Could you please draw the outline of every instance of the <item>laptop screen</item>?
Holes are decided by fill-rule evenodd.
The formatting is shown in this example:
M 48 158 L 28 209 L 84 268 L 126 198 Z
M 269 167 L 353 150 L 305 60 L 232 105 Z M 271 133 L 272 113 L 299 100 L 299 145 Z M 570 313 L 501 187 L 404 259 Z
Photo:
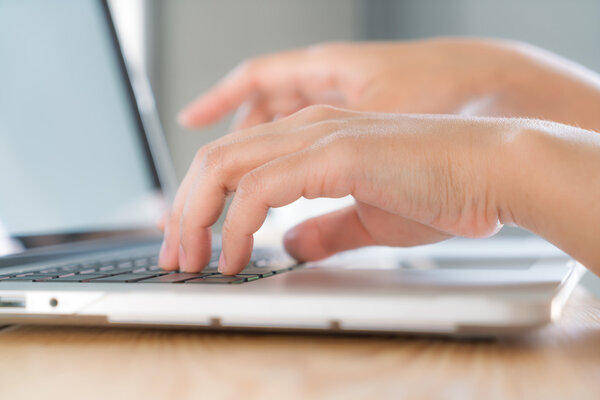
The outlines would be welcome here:
M 114 42 L 112 27 L 108 22 L 104 3 L 93 0 L 0 0 L 0 228 L 11 236 L 27 236 L 140 228 L 154 225 L 159 207 L 158 185 L 124 71 L 120 54 Z

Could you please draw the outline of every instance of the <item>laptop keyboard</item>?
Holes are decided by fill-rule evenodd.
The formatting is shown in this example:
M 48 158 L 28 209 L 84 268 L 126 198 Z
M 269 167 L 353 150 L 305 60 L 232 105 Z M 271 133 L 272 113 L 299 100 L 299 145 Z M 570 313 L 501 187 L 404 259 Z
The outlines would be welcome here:
M 299 264 L 287 265 L 281 262 L 280 253 L 265 249 L 255 249 L 250 262 L 241 273 L 233 276 L 226 276 L 217 272 L 218 260 L 220 249 L 213 250 L 211 261 L 201 273 L 187 273 L 175 271 L 164 271 L 157 265 L 158 257 L 154 254 L 122 259 L 106 260 L 92 263 L 80 264 L 68 264 L 43 268 L 39 270 L 5 275 L 0 276 L 0 282 L 34 282 L 111 283 L 152 283 L 175 284 L 238 284 L 253 281 L 289 271 L 300 266 Z

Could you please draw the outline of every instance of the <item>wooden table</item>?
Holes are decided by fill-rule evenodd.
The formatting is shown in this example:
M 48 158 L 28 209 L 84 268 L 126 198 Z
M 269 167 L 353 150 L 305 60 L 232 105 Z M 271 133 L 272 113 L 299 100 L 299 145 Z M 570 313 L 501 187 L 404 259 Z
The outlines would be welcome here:
M 600 301 L 579 289 L 567 306 L 562 317 L 556 324 L 523 338 L 497 341 L 472 341 L 433 338 L 342 336 L 226 333 L 194 331 L 22 326 L 9 327 L 0 332 L 0 399 L 201 399 L 225 398 L 230 399 L 278 399 L 321 398 L 344 399 L 461 399 L 465 398 L 486 399 L 600 399 Z

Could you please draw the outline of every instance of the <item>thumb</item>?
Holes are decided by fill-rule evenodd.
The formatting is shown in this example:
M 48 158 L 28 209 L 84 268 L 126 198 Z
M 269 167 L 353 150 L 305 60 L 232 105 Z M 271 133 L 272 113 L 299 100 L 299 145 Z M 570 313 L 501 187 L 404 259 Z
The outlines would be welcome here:
M 298 260 L 303 261 L 313 261 L 321 259 L 342 251 L 375 244 L 374 240 L 368 232 L 359 217 L 356 206 L 351 206 L 306 221 L 289 230 L 284 237 L 284 245 L 289 254 Z

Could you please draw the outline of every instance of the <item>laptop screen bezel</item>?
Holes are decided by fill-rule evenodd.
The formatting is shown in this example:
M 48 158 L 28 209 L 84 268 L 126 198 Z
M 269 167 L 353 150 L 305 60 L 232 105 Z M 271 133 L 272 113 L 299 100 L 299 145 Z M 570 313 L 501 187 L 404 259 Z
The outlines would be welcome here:
M 138 135 L 142 145 L 145 160 L 153 187 L 165 195 L 165 186 L 160 178 L 166 174 L 159 174 L 148 138 L 148 132 L 143 120 L 132 83 L 130 75 L 118 36 L 109 5 L 107 0 L 95 0 L 99 5 L 106 30 L 117 62 L 122 84 L 126 92 L 127 104 L 132 115 Z M 21 243 L 25 250 L 36 249 L 48 246 L 53 246 L 87 240 L 91 240 L 121 236 L 125 237 L 144 237 L 157 233 L 156 229 L 149 228 L 143 229 L 136 229 L 95 230 L 85 231 L 61 232 L 46 234 L 20 236 L 20 235 L 10 237 Z

